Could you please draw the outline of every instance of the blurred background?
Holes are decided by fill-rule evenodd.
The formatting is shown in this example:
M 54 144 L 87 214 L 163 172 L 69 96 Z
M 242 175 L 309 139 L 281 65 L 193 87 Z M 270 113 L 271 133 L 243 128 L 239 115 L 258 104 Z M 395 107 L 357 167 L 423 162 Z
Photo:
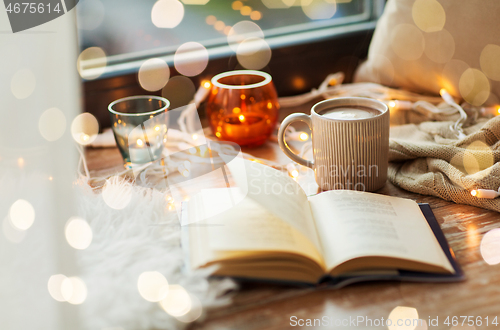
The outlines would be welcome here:
M 146 94 L 163 95 L 170 99 L 189 90 L 194 90 L 217 73 L 238 69 L 253 69 L 265 71 L 272 75 L 279 96 L 293 95 L 306 92 L 319 86 L 328 74 L 339 71 L 346 72 L 346 82 L 351 81 L 353 72 L 362 59 L 366 58 L 369 43 L 377 20 L 383 9 L 385 0 L 255 0 L 168 0 L 150 1 L 82 0 L 76 6 L 80 51 L 79 69 L 84 82 L 84 109 L 97 117 L 102 127 L 110 126 L 106 106 L 112 101 L 125 96 Z M 141 66 L 147 76 L 158 81 L 141 83 Z M 176 76 L 187 77 L 189 79 L 171 79 Z M 187 102 L 173 102 L 179 107 Z

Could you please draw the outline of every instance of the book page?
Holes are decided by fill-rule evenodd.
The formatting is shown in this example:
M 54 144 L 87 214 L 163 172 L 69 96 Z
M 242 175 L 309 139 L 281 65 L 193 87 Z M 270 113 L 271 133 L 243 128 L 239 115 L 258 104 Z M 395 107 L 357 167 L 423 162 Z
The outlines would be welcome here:
M 246 198 L 238 204 L 200 223 L 204 228 L 208 238 L 203 245 L 204 249 L 210 250 L 214 260 L 218 255 L 213 252 L 228 251 L 247 251 L 257 255 L 255 252 L 285 252 L 304 256 L 312 260 L 325 270 L 323 259 L 312 243 L 301 233 L 296 229 L 265 209 L 250 198 Z M 212 206 L 219 210 L 217 203 L 207 203 L 202 200 L 216 201 L 227 196 L 226 188 L 219 189 L 208 189 L 193 197 L 188 204 L 188 214 L 202 213 L 209 214 L 213 213 Z M 198 224 L 191 222 L 194 227 Z
M 245 164 L 244 168 L 239 164 L 228 163 L 227 165 L 235 181 L 239 187 L 245 187 L 247 196 L 253 200 L 297 230 L 310 240 L 317 250 L 321 253 L 321 249 L 319 241 L 319 237 L 316 229 L 307 197 L 298 183 L 288 176 L 281 172 L 272 168 L 258 163 L 245 160 Z
M 323 248 L 323 253 L 327 267 L 331 269 L 342 262 L 361 256 L 370 256 L 398 258 L 421 262 L 442 267 L 452 272 L 454 271 L 416 203 L 411 200 L 369 193 L 344 190 L 324 192 L 309 198 Z

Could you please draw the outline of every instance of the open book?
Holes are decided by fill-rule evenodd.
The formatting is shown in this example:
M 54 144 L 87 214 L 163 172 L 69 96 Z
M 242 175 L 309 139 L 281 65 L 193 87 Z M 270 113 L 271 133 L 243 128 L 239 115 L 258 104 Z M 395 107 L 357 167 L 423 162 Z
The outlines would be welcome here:
M 187 254 L 189 269 L 218 265 L 215 275 L 241 278 L 314 284 L 329 281 L 338 286 L 361 280 L 388 279 L 406 279 L 424 281 L 449 281 L 462 279 L 463 275 L 428 205 L 420 206 L 412 200 L 369 193 L 345 190 L 327 191 L 308 198 L 295 180 L 274 169 L 254 162 L 244 161 L 245 166 L 228 163 L 232 175 L 242 192 L 235 188 L 205 190 L 183 205 L 182 215 L 184 226 L 183 245 Z M 193 217 L 200 214 L 213 215 L 193 221 Z

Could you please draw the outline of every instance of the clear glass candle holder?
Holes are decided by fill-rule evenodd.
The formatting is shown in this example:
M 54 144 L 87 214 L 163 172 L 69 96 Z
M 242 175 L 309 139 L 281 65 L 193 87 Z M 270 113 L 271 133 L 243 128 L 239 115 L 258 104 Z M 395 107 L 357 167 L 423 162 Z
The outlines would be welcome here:
M 206 110 L 210 125 L 214 135 L 221 140 L 234 142 L 242 146 L 256 147 L 262 144 L 269 138 L 275 127 L 278 116 L 279 106 L 277 94 L 271 76 L 264 72 L 252 70 L 239 70 L 222 73 L 213 77 L 212 82 L 212 88 L 207 101 Z
M 129 167 L 133 164 L 143 164 L 157 160 L 161 157 L 166 136 L 168 123 L 167 109 L 169 105 L 169 101 L 163 97 L 153 96 L 133 96 L 117 100 L 109 104 L 108 109 L 110 113 L 113 133 L 119 149 L 125 162 L 125 165 Z

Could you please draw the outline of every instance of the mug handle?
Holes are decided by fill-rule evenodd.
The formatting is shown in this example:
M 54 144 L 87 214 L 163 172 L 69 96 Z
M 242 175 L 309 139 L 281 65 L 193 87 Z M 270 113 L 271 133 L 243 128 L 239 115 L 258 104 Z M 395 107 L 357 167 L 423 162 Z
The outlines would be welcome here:
M 289 158 L 298 163 L 305 166 L 312 168 L 314 167 L 314 162 L 304 159 L 300 157 L 291 150 L 289 146 L 285 140 L 285 133 L 288 126 L 292 123 L 296 121 L 302 121 L 306 123 L 312 131 L 312 125 L 310 116 L 305 114 L 299 113 L 295 113 L 286 117 L 281 124 L 278 134 L 278 142 L 281 149 Z

